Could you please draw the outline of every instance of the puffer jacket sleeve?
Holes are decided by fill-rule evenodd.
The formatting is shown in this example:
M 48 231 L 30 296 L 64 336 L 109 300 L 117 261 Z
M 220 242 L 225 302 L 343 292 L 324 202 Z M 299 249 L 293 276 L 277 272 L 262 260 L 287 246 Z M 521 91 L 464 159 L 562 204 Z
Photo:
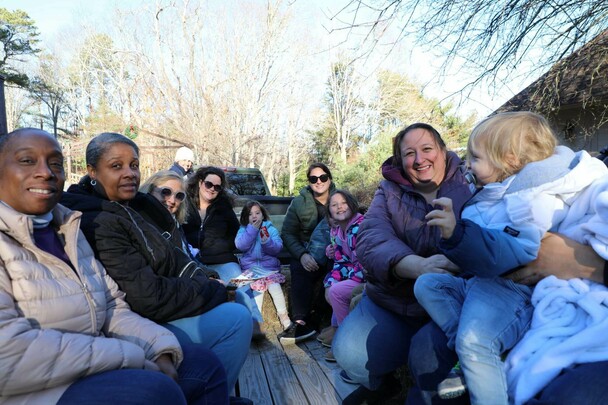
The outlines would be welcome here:
M 148 246 L 153 252 L 145 252 L 151 255 L 162 255 L 162 261 L 158 260 L 156 272 L 152 266 L 150 260 L 133 241 L 137 236 L 129 233 L 138 231 L 129 226 L 111 226 L 101 215 L 86 229 L 85 234 L 107 272 L 116 282 L 122 291 L 126 293 L 127 300 L 133 311 L 156 322 L 163 323 L 178 319 L 197 315 L 206 312 L 227 300 L 227 293 L 224 286 L 219 282 L 210 280 L 205 276 L 197 276 L 190 278 L 177 276 L 180 264 L 176 258 L 177 250 L 168 243 L 161 246 Z
M 536 258 L 540 244 L 540 240 L 543 234 L 543 230 L 532 224 L 521 224 L 517 229 L 518 235 L 511 235 L 500 229 L 492 229 L 484 228 L 469 220 L 459 220 L 450 239 L 440 241 L 440 248 L 443 254 L 459 267 L 464 274 L 488 278 L 500 276 L 527 264 Z M 473 256 L 470 252 L 476 252 Z M 511 228 L 514 233 L 515 228 Z
M 176 369 L 183 359 L 183 354 L 177 338 L 167 329 L 133 312 L 125 301 L 125 294 L 118 287 L 112 278 L 108 276 L 104 269 L 99 264 L 99 269 L 103 276 L 107 287 L 106 292 L 107 307 L 106 310 L 106 321 L 103 326 L 103 333 L 107 336 L 129 341 L 140 346 L 144 350 L 147 359 L 154 361 L 162 354 L 169 354 L 172 358 Z
M 387 199 L 384 188 L 379 187 L 359 229 L 357 243 L 357 256 L 365 269 L 367 280 L 380 284 L 393 284 L 398 280 L 394 280 L 390 274 L 390 269 L 406 256 L 414 254 L 413 250 L 397 235 L 393 227 L 391 216 L 387 204 Z
M 106 337 L 74 333 L 64 333 L 58 330 L 35 328 L 29 320 L 20 316 L 14 305 L 14 299 L 11 293 L 10 280 L 4 268 L 4 264 L 0 263 L 0 356 L 3 370 L 0 374 L 0 396 L 9 396 L 33 392 L 73 382 L 81 377 L 105 371 L 123 368 L 143 368 L 145 359 L 144 350 L 138 345 L 129 341 Z
M 241 226 L 238 231 L 235 240 L 235 244 L 237 249 L 243 252 L 247 252 L 255 244 L 259 230 L 250 224 L 246 226 Z
M 277 229 L 269 222 L 265 222 L 264 225 L 267 229 L 269 234 L 269 238 L 267 239 L 266 243 L 262 243 L 262 250 L 264 254 L 275 257 L 279 254 L 283 247 L 283 243 L 280 235 Z
M 304 203 L 304 197 L 298 195 L 291 203 L 286 213 L 282 227 L 281 237 L 287 249 L 295 260 L 299 260 L 307 251 L 304 243 L 300 239 L 300 230 L 302 219 L 299 217 L 301 208 Z

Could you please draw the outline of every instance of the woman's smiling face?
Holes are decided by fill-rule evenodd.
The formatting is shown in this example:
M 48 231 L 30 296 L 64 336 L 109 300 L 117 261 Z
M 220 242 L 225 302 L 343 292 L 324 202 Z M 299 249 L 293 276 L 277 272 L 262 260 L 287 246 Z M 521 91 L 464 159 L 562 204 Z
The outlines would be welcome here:
M 424 188 L 428 186 L 438 186 L 443 180 L 445 176 L 446 166 L 446 152 L 439 146 L 431 133 L 425 129 L 421 128 L 415 128 L 407 133 L 403 138 L 400 145 L 402 160 L 402 165 L 404 172 L 409 180 L 415 188 Z
M 57 141 L 49 134 L 43 131 L 34 129 L 27 129 L 18 134 L 12 136 L 6 143 L 0 156 L 0 199 L 17 211 L 29 215 L 41 215 L 50 212 L 60 200 L 64 188 L 65 177 L 63 165 L 64 161 L 61 149 Z
M 184 187 L 182 182 L 176 179 L 169 179 L 156 185 L 155 185 L 153 190 L 151 194 L 173 214 L 175 214 L 183 202 L 183 198 L 181 199 L 177 198 L 178 194 L 185 196 Z M 168 196 L 164 195 L 161 193 L 163 189 L 169 189 L 172 194 Z

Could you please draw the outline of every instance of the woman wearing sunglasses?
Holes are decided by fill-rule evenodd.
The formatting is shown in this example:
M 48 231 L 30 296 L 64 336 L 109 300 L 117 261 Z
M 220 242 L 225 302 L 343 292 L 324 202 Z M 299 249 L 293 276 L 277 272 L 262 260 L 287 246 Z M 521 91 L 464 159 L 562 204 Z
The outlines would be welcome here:
M 242 270 L 235 254 L 236 249 L 235 240 L 240 224 L 233 209 L 232 198 L 228 195 L 226 178 L 223 169 L 211 166 L 199 168 L 188 180 L 187 194 L 199 215 L 190 215 L 184 225 L 187 241 L 195 248 L 200 250 L 196 258 L 203 264 L 218 273 L 221 280 L 227 283 L 241 274 Z M 265 336 L 260 325 L 262 318 L 252 297 L 248 298 L 249 302 L 244 302 L 238 295 L 237 300 L 249 309 L 253 317 L 253 340 L 262 340 Z M 242 290 L 248 290 L 247 286 Z
M 237 276 L 241 273 L 237 258 L 234 253 L 236 249 L 234 241 L 240 225 L 234 212 L 232 202 L 227 192 L 225 173 L 219 168 L 210 166 L 200 168 L 188 179 L 187 193 L 199 215 L 188 218 L 187 223 L 184 227 L 188 242 L 194 247 L 200 250 L 198 258 L 201 262 L 217 271 L 221 279 L 225 281 Z
M 237 380 L 240 369 L 246 358 L 251 337 L 251 316 L 245 307 L 234 303 L 227 303 L 228 295 L 225 287 L 220 283 L 210 279 L 202 272 L 196 271 L 197 265 L 164 230 L 163 223 L 176 224 L 169 212 L 155 197 L 137 191 L 140 184 L 139 149 L 133 141 L 123 135 L 114 133 L 103 133 L 93 138 L 89 143 L 86 150 L 87 175 L 83 177 L 77 185 L 72 185 L 63 196 L 62 203 L 71 208 L 82 212 L 81 229 L 108 273 L 126 294 L 126 300 L 134 311 L 163 325 L 174 332 L 180 342 L 199 343 L 213 351 L 220 359 L 226 370 L 229 389 L 233 387 Z M 168 199 L 178 199 L 176 194 Z M 149 222 L 145 217 L 155 219 Z
M 326 205 L 331 191 L 335 189 L 330 170 L 324 163 L 312 163 L 307 170 L 307 178 L 310 184 L 302 189 L 299 196 L 295 197 L 288 209 L 283 223 L 281 236 L 285 245 L 292 257 L 290 262 L 291 280 L 290 293 L 293 323 L 290 328 L 279 334 L 280 341 L 285 344 L 296 343 L 311 337 L 317 332 L 310 323 L 310 314 L 314 303 L 313 294 L 315 283 L 321 284 L 326 273 L 325 269 L 320 269 L 318 264 L 308 250 L 308 244 L 315 227 L 326 215 Z M 324 302 L 322 296 L 320 301 Z
M 189 212 L 189 203 L 186 197 L 184 181 L 182 176 L 174 171 L 168 170 L 164 170 L 156 173 L 149 177 L 140 187 L 140 192 L 149 194 L 154 197 L 171 213 L 173 221 L 161 221 L 169 217 L 164 216 L 150 215 L 145 211 L 138 211 L 148 222 L 152 222 L 169 235 L 176 246 L 180 247 L 187 253 L 193 257 L 198 253 L 198 250 L 189 245 L 186 240 L 182 225 L 186 220 L 187 213 Z

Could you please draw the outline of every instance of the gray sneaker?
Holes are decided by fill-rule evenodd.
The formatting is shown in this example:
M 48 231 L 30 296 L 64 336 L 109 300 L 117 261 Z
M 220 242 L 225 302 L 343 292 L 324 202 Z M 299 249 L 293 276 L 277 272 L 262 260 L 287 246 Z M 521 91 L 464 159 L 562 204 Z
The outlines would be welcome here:
M 452 369 L 444 380 L 439 384 L 437 389 L 439 397 L 443 399 L 449 399 L 458 397 L 462 395 L 466 392 L 466 385 L 463 373 L 458 362 Z

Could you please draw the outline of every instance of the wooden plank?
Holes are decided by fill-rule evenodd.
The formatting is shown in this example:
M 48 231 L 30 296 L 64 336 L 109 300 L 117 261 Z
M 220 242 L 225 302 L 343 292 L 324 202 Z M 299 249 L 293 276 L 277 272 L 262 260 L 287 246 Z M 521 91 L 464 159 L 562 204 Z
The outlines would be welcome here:
M 254 342 L 250 347 L 249 354 L 243 366 L 239 375 L 239 395 L 251 399 L 256 405 L 273 405 L 272 397 L 266 376 L 265 368 L 263 364 L 259 349 Z
M 345 383 L 339 375 L 342 370 L 336 362 L 328 362 L 323 358 L 329 349 L 325 347 L 315 339 L 312 339 L 305 342 L 305 345 L 311 356 L 317 363 L 322 371 L 324 372 L 328 380 L 333 386 L 338 396 L 342 400 L 360 386 L 358 385 Z
M 342 402 L 340 397 L 317 362 L 311 355 L 304 342 L 296 345 L 286 345 L 282 347 L 292 365 L 294 371 L 306 395 L 309 404 L 339 405 Z M 297 402 L 299 404 L 304 402 Z
M 269 328 L 267 331 L 267 340 L 258 345 L 266 374 L 268 384 L 274 404 L 278 405 L 291 404 L 308 404 L 307 399 L 303 389 L 300 384 L 299 380 L 296 376 L 288 358 L 282 348 L 276 336 L 277 331 Z

